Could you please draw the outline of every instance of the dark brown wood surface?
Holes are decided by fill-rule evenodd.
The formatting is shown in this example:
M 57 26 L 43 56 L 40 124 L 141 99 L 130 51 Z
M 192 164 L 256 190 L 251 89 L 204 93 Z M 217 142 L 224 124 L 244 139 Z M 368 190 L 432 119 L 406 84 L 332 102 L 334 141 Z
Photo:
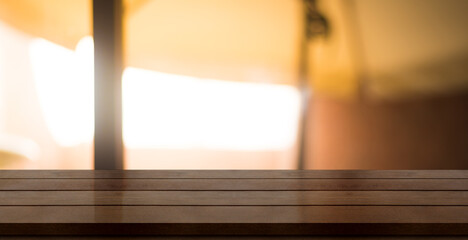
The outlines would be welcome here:
M 337 206 L 341 205 L 358 206 L 385 206 L 389 205 L 404 206 L 468 206 L 468 191 L 0 191 L 0 206 L 15 206 L 19 205 L 32 206 L 113 206 L 117 205 L 134 206 L 247 206 L 266 206 L 270 205 L 279 206 Z
M 196 239 L 200 236 L 217 236 L 217 240 L 229 236 L 281 236 L 299 240 L 301 236 L 378 236 L 415 238 L 434 236 L 463 237 L 468 235 L 468 171 L 261 171 L 49 171 L 0 171 L 0 236 L 11 238 L 18 235 L 42 235 L 46 237 L 55 236 L 102 236 L 107 235 L 150 236 L 193 236 L 186 239 Z
M 401 190 L 412 190 L 416 191 L 421 190 L 468 190 L 468 179 L 131 179 L 127 178 L 125 179 L 0 179 L 0 190 L 28 190 L 35 189 L 36 191 L 47 190 L 102 191 L 116 190 L 133 191 L 229 191 L 235 190 L 246 191 L 289 191 L 293 190 L 298 191 L 316 190 L 325 191 L 344 191 L 348 190 L 357 191 L 373 191 L 378 190 L 382 191 Z
M 452 179 L 457 178 L 464 179 L 468 179 L 468 171 L 464 170 L 374 170 L 322 170 L 318 171 L 302 170 L 276 170 L 272 171 L 268 170 L 256 170 L 252 171 L 240 170 L 224 170 L 220 171 L 212 170 L 173 170 L 169 171 L 165 170 L 149 170 L 105 171 L 73 170 L 36 170 L 32 171 L 18 170 L 4 170 L 0 175 L 0 179 L 4 178 L 39 179 L 47 178 L 74 179 L 78 178 L 93 179 L 105 178 L 103 179 L 116 178 L 147 179 L 151 178 L 160 179 L 208 179 L 212 178 L 221 179 L 225 178 L 232 179 L 266 179 L 292 179 L 297 178 L 302 179 L 313 178 L 321 178 L 328 179 L 332 178 L 345 179 L 357 179 L 361 178 L 365 179 L 406 178 L 441 179 L 445 178 Z

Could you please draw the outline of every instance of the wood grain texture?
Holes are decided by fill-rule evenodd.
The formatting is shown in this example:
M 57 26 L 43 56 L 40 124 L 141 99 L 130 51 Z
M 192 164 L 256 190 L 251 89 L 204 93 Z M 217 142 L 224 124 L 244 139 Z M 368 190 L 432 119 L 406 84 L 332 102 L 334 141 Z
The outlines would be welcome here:
M 232 223 L 289 223 L 293 224 L 312 223 L 394 223 L 398 224 L 413 223 L 422 223 L 426 224 L 437 223 L 465 223 L 468 231 L 468 207 L 460 206 L 327 206 L 199 206 L 195 207 L 189 206 L 39 206 L 1 206 L 0 211 L 0 223 L 151 223 L 211 223 L 215 224 Z
M 454 235 L 468 235 L 468 207 L 412 207 L 390 206 L 349 206 L 265 207 L 261 206 L 249 207 L 220 207 L 146 206 L 135 207 L 127 206 L 96 206 L 92 207 L 78 206 L 70 207 L 0 207 L 0 233 L 7 235 L 28 234 L 32 233 L 47 234 L 70 234 L 74 235 L 91 234 L 135 234 L 150 235 L 154 234 L 171 235 L 204 235 L 208 234 L 219 235 L 261 235 L 348 234 L 360 235 L 364 234 L 417 235 L 421 234 Z
M 468 179 L 267 179 L 269 180 L 261 179 L 0 179 L 0 190 L 71 190 L 104 191 L 112 190 L 119 191 L 153 191 L 164 190 L 168 191 L 173 190 L 201 191 L 210 190 L 224 191 L 229 190 L 258 190 L 282 191 L 295 190 L 300 191 L 311 190 L 334 191 L 341 191 L 358 190 L 362 191 L 369 190 L 381 190 L 385 191 L 392 190 L 468 190 Z
M 105 205 L 114 206 L 155 206 L 159 205 L 168 206 L 301 206 L 320 205 L 324 206 L 343 205 L 362 205 L 377 206 L 394 205 L 417 206 L 468 206 L 468 191 L 0 191 L 0 206 L 101 206 Z
M 365 178 L 427 178 L 431 179 L 440 178 L 468 178 L 468 171 L 464 170 L 363 170 L 322 170 L 318 171 L 302 170 L 127 170 L 123 171 L 117 170 L 97 170 L 93 171 L 89 170 L 2 170 L 0 176 L 0 178 L 30 178 L 34 179 L 51 178 L 90 178 L 94 179 L 105 178 L 130 178 L 134 179 L 145 178 L 158 178 L 162 179 L 183 178 L 193 178 L 197 179 L 216 178 L 230 178 L 235 179 L 244 178 L 270 178 L 274 179 L 291 178 L 298 178 L 302 179 L 307 178 L 342 178 L 346 179 Z
M 468 179 L 465 171 L 240 171 L 50 171 L 0 171 L 0 236 L 32 235 L 65 237 L 106 235 L 185 237 L 203 239 L 208 236 L 222 236 L 221 238 L 237 236 L 258 238 L 254 236 L 283 236 L 292 239 L 302 236 L 397 236 L 401 237 L 432 236 L 468 236 Z

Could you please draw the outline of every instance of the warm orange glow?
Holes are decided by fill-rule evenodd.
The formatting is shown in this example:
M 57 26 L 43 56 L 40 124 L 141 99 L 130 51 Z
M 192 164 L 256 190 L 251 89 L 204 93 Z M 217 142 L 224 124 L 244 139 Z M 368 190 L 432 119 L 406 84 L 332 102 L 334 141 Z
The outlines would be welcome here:
M 300 102 L 299 93 L 295 88 L 285 85 L 231 82 L 183 76 L 133 68 L 126 68 L 123 77 L 123 119 L 124 141 L 128 148 L 197 148 L 243 150 L 257 150 L 290 149 L 295 143 Z M 55 140 L 62 146 L 69 146 L 92 141 L 93 133 L 93 48 L 91 37 L 85 37 L 79 43 L 74 52 L 42 39 L 35 40 L 31 45 L 31 57 L 39 99 L 48 126 Z

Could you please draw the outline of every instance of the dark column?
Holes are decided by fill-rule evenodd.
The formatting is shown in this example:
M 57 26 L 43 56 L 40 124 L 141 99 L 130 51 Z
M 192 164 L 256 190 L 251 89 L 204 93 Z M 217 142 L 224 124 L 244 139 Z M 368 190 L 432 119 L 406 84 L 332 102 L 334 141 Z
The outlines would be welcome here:
M 123 169 L 123 164 L 122 118 L 121 87 L 121 79 L 123 66 L 122 55 L 122 0 L 93 0 L 93 29 L 94 35 L 95 103 L 95 126 L 94 153 L 95 169 Z

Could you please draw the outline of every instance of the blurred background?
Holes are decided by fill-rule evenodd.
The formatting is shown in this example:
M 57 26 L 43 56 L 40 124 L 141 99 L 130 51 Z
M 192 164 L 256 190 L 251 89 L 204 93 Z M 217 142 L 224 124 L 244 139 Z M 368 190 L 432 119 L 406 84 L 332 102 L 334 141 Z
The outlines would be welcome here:
M 123 40 L 124 70 L 122 76 L 122 92 L 124 160 L 124 169 L 468 169 L 468 1 L 460 0 L 123 0 Z M 92 12 L 92 2 L 88 0 L 0 0 L 0 169 L 93 169 L 94 103 L 94 78 Z

